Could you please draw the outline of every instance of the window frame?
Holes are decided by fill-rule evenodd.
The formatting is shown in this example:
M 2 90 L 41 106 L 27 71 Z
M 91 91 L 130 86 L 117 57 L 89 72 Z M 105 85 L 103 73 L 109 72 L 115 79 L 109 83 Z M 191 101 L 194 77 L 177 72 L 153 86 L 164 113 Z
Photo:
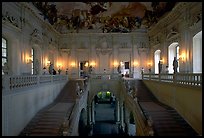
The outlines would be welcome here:
M 3 62 L 6 63 L 7 63 L 8 66 L 8 41 L 5 37 L 2 37 L 2 60 L 5 59 L 7 60 L 5 61 L 7 62 Z M 6 56 L 3 56 L 3 50 L 4 48 L 6 52 Z M 3 43 L 4 39 L 6 43 L 5 42 L 5 47 L 3 47 L 3 45 L 4 41 Z M 2 66 L 2 75 L 4 75 L 3 69 L 3 65 Z M 2 64 L 4 63 L 2 62 Z

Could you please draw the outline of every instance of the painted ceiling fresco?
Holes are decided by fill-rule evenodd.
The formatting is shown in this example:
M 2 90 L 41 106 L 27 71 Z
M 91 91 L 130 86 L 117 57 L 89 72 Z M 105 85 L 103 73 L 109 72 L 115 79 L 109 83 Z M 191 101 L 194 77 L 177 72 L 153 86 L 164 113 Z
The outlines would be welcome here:
M 175 6 L 176 2 L 32 2 L 33 4 L 40 12 L 39 14 L 44 17 L 44 20 L 47 20 L 58 32 L 62 33 L 77 32 L 77 34 L 81 30 L 97 30 L 100 32 L 106 33 L 115 32 L 128 33 L 140 28 L 150 28 L 153 24 L 157 23 L 160 18 L 166 13 L 170 11 Z

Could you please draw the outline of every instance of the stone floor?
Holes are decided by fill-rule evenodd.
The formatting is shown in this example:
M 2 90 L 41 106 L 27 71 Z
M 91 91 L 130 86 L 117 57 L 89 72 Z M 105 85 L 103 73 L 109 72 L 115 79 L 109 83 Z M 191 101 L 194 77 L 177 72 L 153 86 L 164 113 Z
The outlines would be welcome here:
M 94 136 L 105 135 L 112 135 L 110 136 L 118 135 L 119 133 L 118 126 L 115 122 L 114 112 L 115 106 L 116 105 L 110 104 L 96 104 L 95 107 L 95 124 L 93 128 L 93 134 Z

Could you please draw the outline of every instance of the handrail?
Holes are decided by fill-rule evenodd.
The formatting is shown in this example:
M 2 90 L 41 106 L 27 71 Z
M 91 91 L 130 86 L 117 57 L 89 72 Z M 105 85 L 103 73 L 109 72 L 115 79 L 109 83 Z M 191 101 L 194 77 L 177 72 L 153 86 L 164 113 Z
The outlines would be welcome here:
M 54 83 L 68 80 L 68 76 L 66 75 L 21 75 L 17 76 L 3 75 L 2 78 L 2 90 L 8 90 L 10 91 L 18 89 L 30 87 L 42 84 L 49 83 Z
M 83 92 L 78 96 L 79 97 L 75 99 L 75 102 L 72 109 L 71 108 L 71 112 L 69 112 L 68 110 L 67 115 L 65 118 L 62 129 L 62 135 L 65 136 L 70 136 L 72 132 L 73 128 L 71 127 L 74 126 L 76 119 L 75 121 L 76 117 L 76 114 L 78 114 L 78 110 L 81 105 L 81 100 L 85 100 L 86 99 L 87 101 L 88 91 L 88 87 L 86 83 L 85 83 L 83 88 Z M 84 97 L 85 96 L 87 97 Z
M 152 80 L 162 82 L 168 82 L 177 84 L 186 85 L 201 87 L 202 87 L 202 73 L 183 73 L 167 74 L 162 74 L 164 73 L 159 74 L 143 73 L 142 76 L 143 80 Z
M 135 109 L 135 110 L 137 121 L 135 121 L 139 124 L 137 124 L 138 128 L 142 128 L 138 130 L 142 131 L 142 135 L 147 136 L 153 136 L 154 134 L 153 129 L 152 127 L 153 123 L 151 119 L 146 117 L 144 114 L 144 113 L 141 108 L 137 100 L 137 97 L 133 97 L 133 96 L 128 94 L 126 90 L 127 90 L 124 83 L 121 80 L 122 91 L 124 95 L 125 93 L 125 97 L 127 98 L 126 100 L 130 102 L 131 105 L 136 105 L 133 107 L 137 107 L 133 109 Z M 139 131 L 138 133 L 140 133 Z

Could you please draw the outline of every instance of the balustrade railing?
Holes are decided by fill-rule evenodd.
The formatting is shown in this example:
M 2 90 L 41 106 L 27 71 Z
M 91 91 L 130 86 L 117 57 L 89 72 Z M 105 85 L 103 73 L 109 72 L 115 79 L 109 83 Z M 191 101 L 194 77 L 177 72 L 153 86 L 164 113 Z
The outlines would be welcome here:
M 92 79 L 103 80 L 119 80 L 121 78 L 121 74 L 107 74 L 103 73 L 105 74 L 90 74 L 90 78 Z
M 178 73 L 174 74 L 143 74 L 142 76 L 143 80 L 151 80 L 163 82 L 167 82 L 179 84 L 185 85 L 198 86 L 202 86 L 202 73 Z
M 38 85 L 48 83 L 53 83 L 54 81 L 54 83 L 68 80 L 68 76 L 66 75 L 37 75 L 21 76 L 13 76 L 3 75 L 2 78 L 2 88 L 3 92 L 5 90 L 13 90 L 23 88 L 25 88 Z
M 146 117 L 137 100 L 137 97 L 133 97 L 135 96 L 129 94 L 129 90 L 128 90 L 129 88 L 125 86 L 125 83 L 123 82 L 121 82 L 122 90 L 124 95 L 127 95 L 125 96 L 127 101 L 129 101 L 129 104 L 133 106 L 134 106 L 135 111 L 137 118 L 137 122 L 136 120 L 138 128 L 141 128 L 137 130 L 141 131 L 136 133 L 140 134 L 138 135 L 149 136 L 153 136 L 154 134 L 153 128 L 152 127 L 153 123 L 150 119 Z M 135 93 L 135 92 L 136 91 L 132 92 Z

